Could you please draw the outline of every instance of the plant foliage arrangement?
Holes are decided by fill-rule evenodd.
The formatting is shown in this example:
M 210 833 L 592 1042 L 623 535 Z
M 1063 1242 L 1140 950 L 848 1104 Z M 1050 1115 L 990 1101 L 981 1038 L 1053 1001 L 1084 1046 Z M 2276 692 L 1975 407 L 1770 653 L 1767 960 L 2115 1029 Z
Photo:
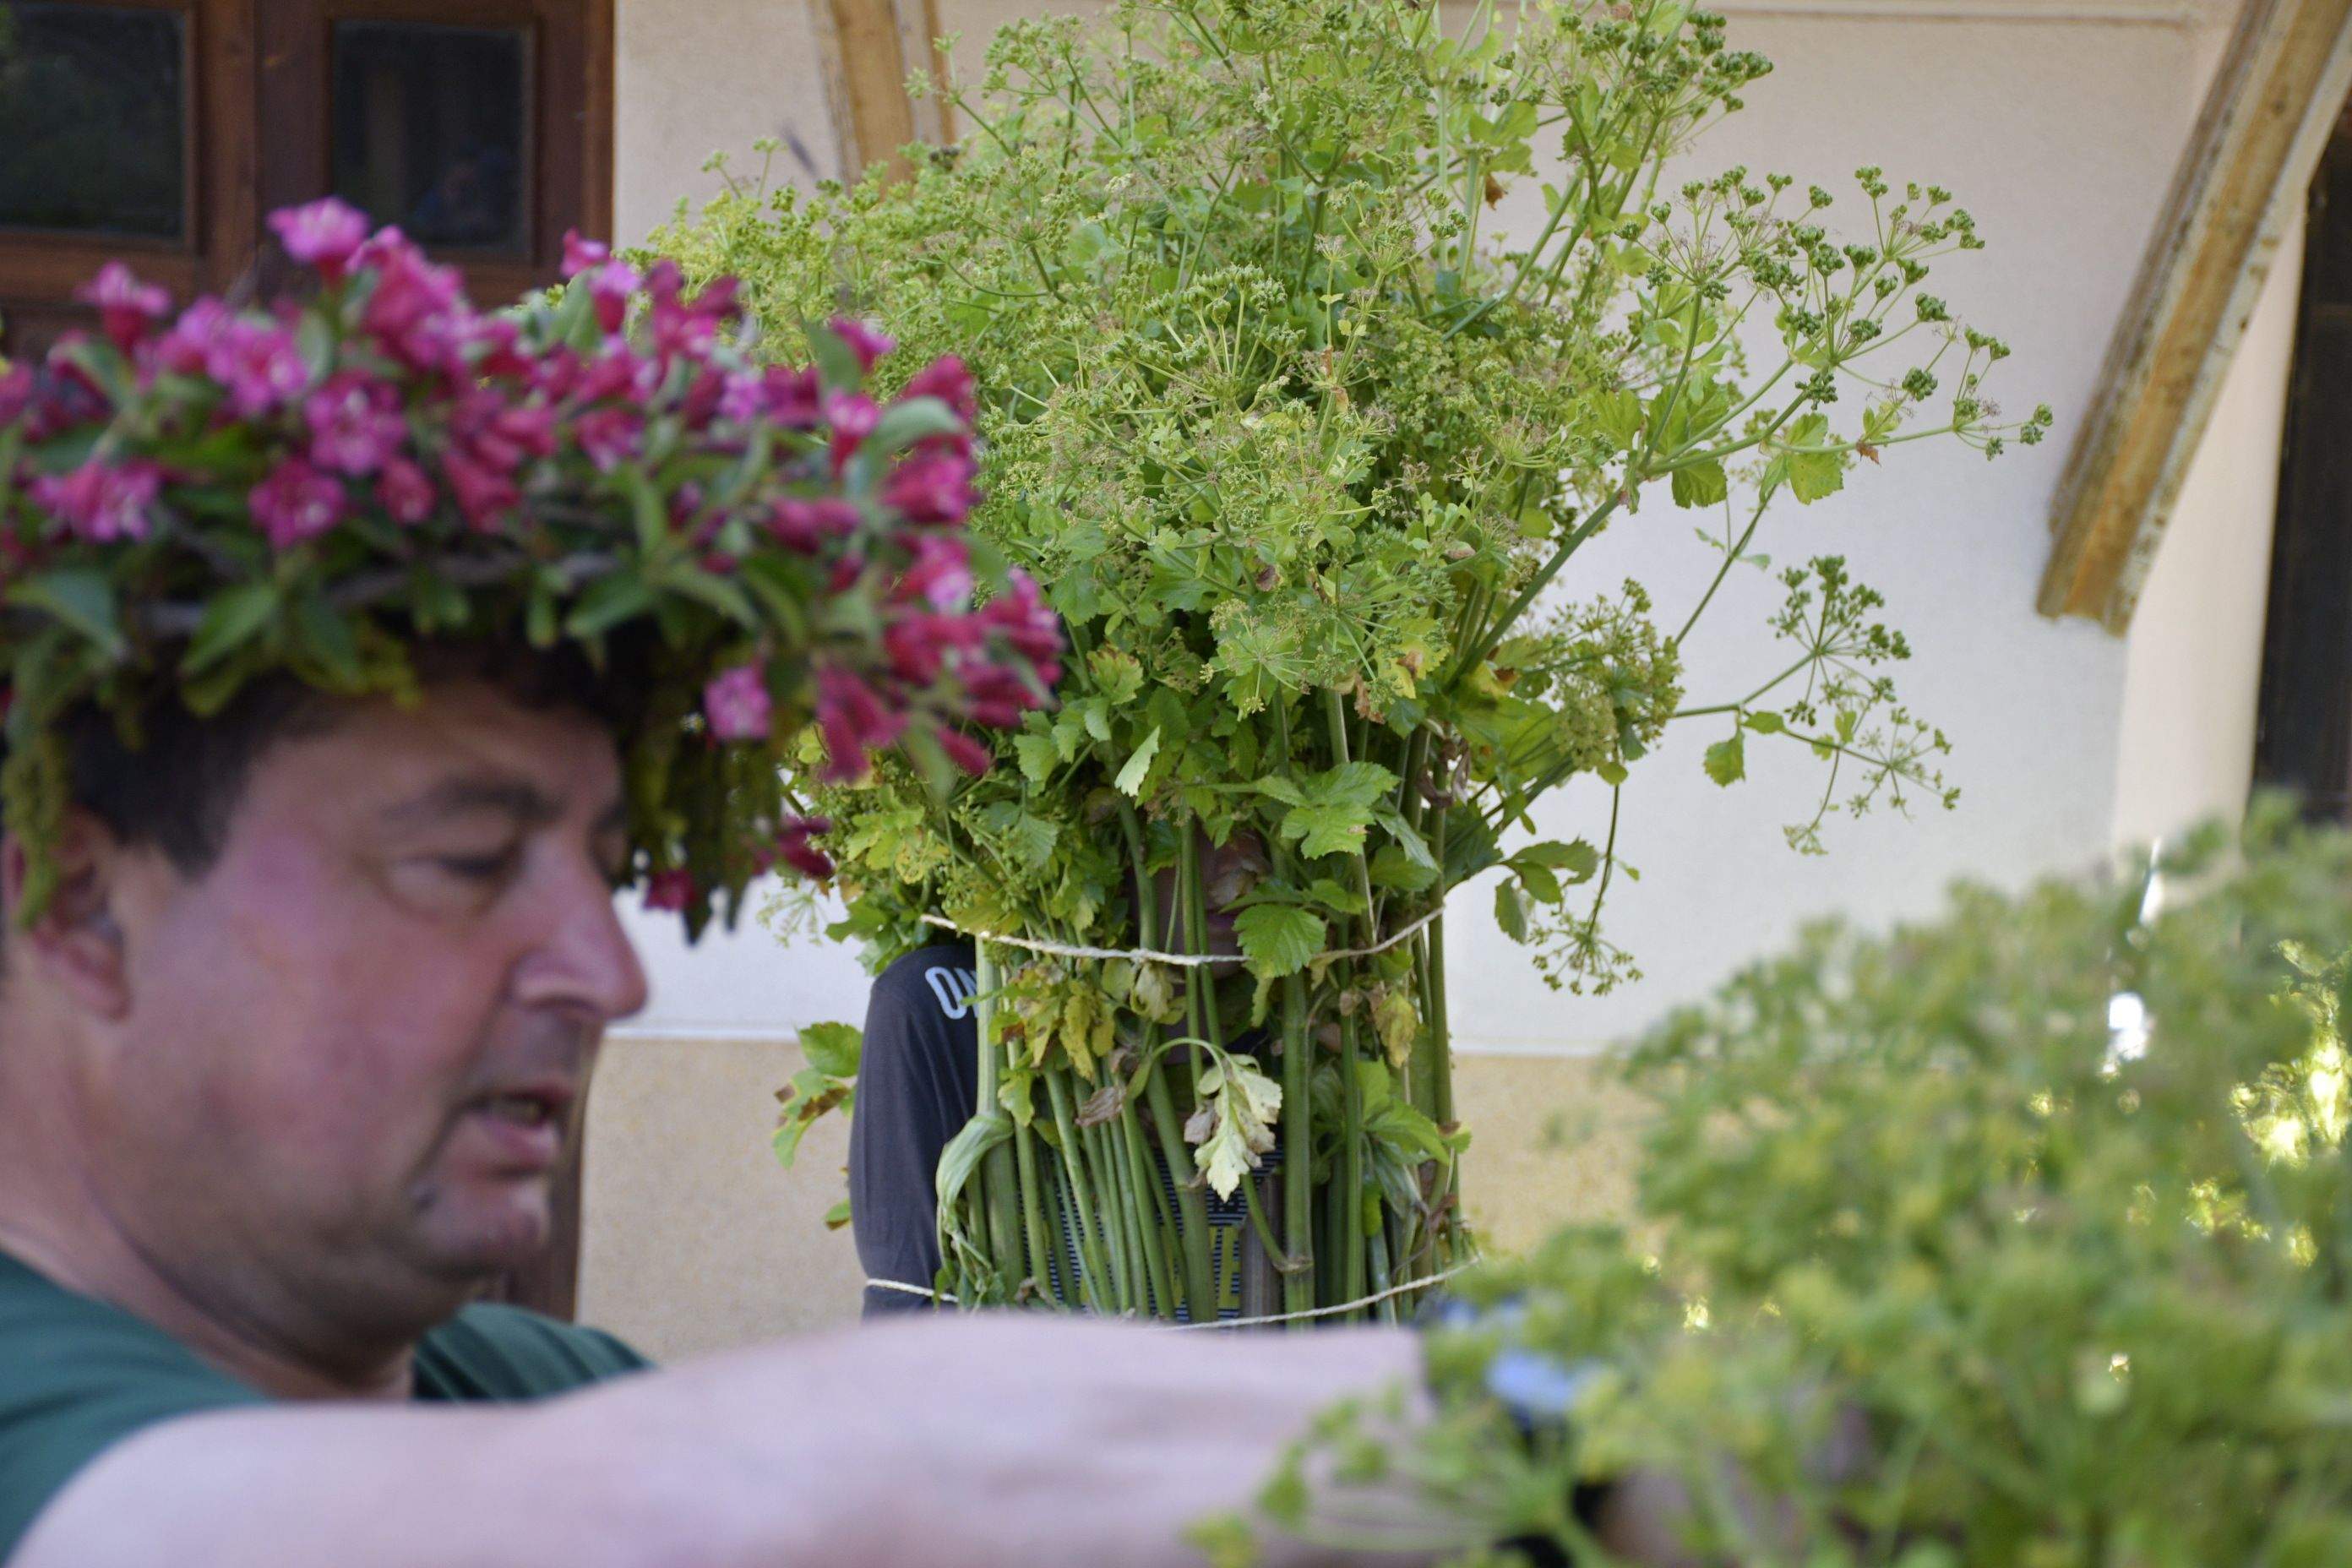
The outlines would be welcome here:
M 1569 1547 L 1578 1563 L 1612 1562 L 1566 1515 L 1572 1483 L 1647 1470 L 1679 1483 L 1687 1560 L 1768 1568 L 2177 1568 L 2221 1563 L 2309 1568 L 2352 1560 L 2352 1166 L 2344 1146 L 2352 1091 L 2344 1026 L 2352 988 L 2352 838 L 2291 828 L 2282 812 L 2259 816 L 2236 846 L 2213 834 L 2162 865 L 2170 905 L 2147 920 L 2142 883 L 2053 883 L 2016 898 L 1963 889 L 1942 921 L 1874 942 L 1826 928 L 1657 1031 L 1631 1066 L 1655 1105 L 1632 1233 L 1580 1228 L 1474 1279 L 1485 1325 L 1433 1342 L 1444 1419 L 1413 1447 L 1393 1447 L 1340 1412 L 1318 1444 L 1325 1462 L 1293 1467 L 1271 1490 L 1276 1510 L 1302 1531 L 1347 1533 L 1351 1484 L 1410 1478 L 1471 1542 L 1532 1533 Z M 1496 1396 L 1568 1387 L 1557 1369 L 1597 1367 L 1570 1420 L 1523 1441 Z
M 970 460 L 961 369 L 945 362 L 918 374 L 886 408 L 859 390 L 887 342 L 847 319 L 807 335 L 814 363 L 763 366 L 744 353 L 731 281 L 688 293 L 675 264 L 639 269 L 574 239 L 566 289 L 499 314 L 475 312 L 454 273 L 331 198 L 272 218 L 288 250 L 316 275 L 311 299 L 242 312 L 206 299 L 174 315 L 164 294 L 111 263 L 85 291 L 105 331 L 0 374 L 0 576 L 4 576 L 6 826 L 38 849 L 67 800 L 63 725 L 83 711 L 103 712 L 134 745 L 142 721 L 174 700 L 197 715 L 218 710 L 257 676 L 284 671 L 336 694 L 414 694 L 419 648 L 449 641 L 576 647 L 601 664 L 621 641 L 637 644 L 643 689 L 622 735 L 634 852 L 626 875 L 698 932 L 718 903 L 731 921 L 749 880 L 777 861 L 829 871 L 779 779 L 793 738 L 814 717 L 847 768 L 887 744 L 935 779 L 950 757 L 981 768 L 986 753 L 953 724 L 1013 725 L 1055 679 L 1059 633 L 1025 577 L 977 608 L 960 489 L 936 482 Z M 25 916 L 47 896 L 38 859 Z
M 1788 837 L 1813 852 L 1832 813 L 1952 798 L 1935 766 L 1945 739 L 1899 703 L 1886 672 L 1908 648 L 1836 558 L 1785 569 L 1784 668 L 1746 672 L 1728 700 L 1686 700 L 1684 643 L 1729 573 L 1770 566 L 1756 546 L 1767 512 L 1837 492 L 1852 466 L 1918 440 L 1955 439 L 1990 455 L 2048 428 L 2048 410 L 2004 426 L 1982 384 L 2006 346 L 1962 325 L 1926 286 L 1933 267 L 1981 243 L 1948 195 L 1860 173 L 1860 213 L 1833 238 L 1828 192 L 1738 170 L 1682 184 L 1666 166 L 1769 68 L 1681 0 L 1525 5 L 1508 27 L 1480 11 L 1458 37 L 1413 0 L 1127 0 L 1097 22 L 1017 23 L 991 45 L 987 79 L 952 98 L 970 132 L 904 182 L 799 195 L 743 185 L 652 241 L 692 274 L 740 274 L 751 310 L 779 322 L 848 306 L 884 312 L 911 345 L 963 356 L 983 387 L 981 533 L 1044 584 L 1075 645 L 1061 702 L 994 742 L 1009 763 L 939 804 L 896 766 L 823 794 L 854 936 L 882 960 L 956 928 L 1121 950 L 1202 952 L 1214 906 L 1229 906 L 1249 978 L 981 944 L 992 997 L 986 1094 L 942 1184 L 948 1288 L 966 1302 L 1040 1294 L 1117 1312 L 1209 1305 L 1199 1192 L 1156 1197 L 1155 1161 L 1258 1203 L 1249 1173 L 1277 1142 L 1287 1154 L 1254 1227 L 1281 1272 L 1286 1311 L 1348 1302 L 1446 1268 L 1460 1246 L 1442 921 L 1419 926 L 1468 879 L 1494 871 L 1496 915 L 1557 984 L 1605 991 L 1636 973 L 1602 922 L 1619 882 L 1616 793 L 1670 722 L 1717 726 L 1705 765 L 1720 784 L 1741 778 L 1750 742 L 1809 749 L 1827 773 L 1819 810 Z M 1659 606 L 1641 584 L 1580 582 L 1578 553 L 1605 528 L 1696 528 L 1719 569 L 1695 603 Z M 1571 780 L 1600 780 L 1611 805 L 1587 838 L 1528 838 L 1537 804 Z M 1080 1236 L 1083 1268 L 1072 1289 L 1033 1269 L 1059 1214 Z M 1204 845 L 1261 848 L 1247 887 L 1204 888 Z M 1534 189 L 1535 219 L 1501 235 L 1496 204 Z M 787 1118 L 837 1101 L 844 1086 L 822 1072 Z M 1172 870 L 1179 892 L 1165 912 L 1136 891 Z

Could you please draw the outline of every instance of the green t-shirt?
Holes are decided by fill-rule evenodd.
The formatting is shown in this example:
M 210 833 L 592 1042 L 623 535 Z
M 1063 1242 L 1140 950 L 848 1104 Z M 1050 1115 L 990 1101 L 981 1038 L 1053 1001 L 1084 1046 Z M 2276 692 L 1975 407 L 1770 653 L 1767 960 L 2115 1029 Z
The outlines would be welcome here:
M 268 1395 L 215 1369 L 161 1331 L 112 1306 L 67 1290 L 0 1252 L 0 1564 L 5 1564 L 37 1514 L 82 1468 L 114 1442 L 176 1415 L 268 1403 Z M 613 1336 L 506 1306 L 470 1305 L 421 1340 L 415 1356 L 415 1399 L 425 1401 L 513 1401 L 546 1397 L 649 1364 Z

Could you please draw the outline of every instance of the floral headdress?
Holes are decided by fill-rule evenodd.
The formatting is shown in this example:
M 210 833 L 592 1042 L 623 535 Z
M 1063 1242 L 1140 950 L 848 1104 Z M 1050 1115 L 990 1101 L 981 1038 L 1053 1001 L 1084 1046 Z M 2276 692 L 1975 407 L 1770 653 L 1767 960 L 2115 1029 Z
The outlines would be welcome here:
M 68 793 L 61 721 L 92 707 L 110 716 L 130 744 L 162 698 L 208 714 L 257 677 L 282 671 L 339 694 L 414 694 L 423 643 L 512 638 L 545 649 L 570 643 L 600 665 L 620 635 L 651 647 L 645 710 L 622 726 L 635 876 L 698 933 L 719 900 L 731 919 L 747 881 L 781 860 L 819 876 L 830 869 L 809 838 L 824 826 L 794 813 L 783 772 L 795 735 L 814 718 L 834 773 L 855 776 L 877 749 L 896 745 L 929 770 L 985 768 L 988 753 L 957 725 L 1007 726 L 1046 699 L 1062 641 L 1032 582 L 1012 573 L 983 605 L 963 520 L 971 505 L 972 387 L 961 362 L 946 358 L 916 374 L 886 405 L 860 388 L 893 343 L 855 321 L 810 331 L 811 364 L 762 365 L 749 355 L 730 279 L 689 296 L 668 261 L 641 272 L 589 241 L 567 240 L 566 287 L 498 314 L 473 310 L 455 272 L 333 199 L 273 215 L 273 228 L 320 284 L 306 300 L 241 312 L 206 298 L 173 318 L 166 297 L 111 263 L 81 293 L 100 312 L 103 336 L 64 341 L 41 363 L 0 372 L 0 685 L 7 756 L 0 773 L 6 826 L 35 850 L 26 918 L 49 896 L 47 853 Z

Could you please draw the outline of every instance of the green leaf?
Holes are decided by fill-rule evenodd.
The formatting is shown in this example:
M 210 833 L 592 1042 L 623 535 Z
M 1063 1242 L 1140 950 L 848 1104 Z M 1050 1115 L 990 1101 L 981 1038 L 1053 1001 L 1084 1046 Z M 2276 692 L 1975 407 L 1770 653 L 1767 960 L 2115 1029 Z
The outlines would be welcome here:
M 48 613 L 101 649 L 110 658 L 120 658 L 128 647 L 121 627 L 113 583 L 102 571 L 82 568 L 58 568 L 25 578 L 8 588 L 9 602 Z
M 857 1027 L 839 1023 L 818 1023 L 806 1026 L 800 1032 L 800 1044 L 811 1066 L 836 1079 L 850 1079 L 858 1075 L 862 1047 L 862 1033 Z
M 1720 786 L 1727 786 L 1744 778 L 1744 737 L 1736 731 L 1730 738 L 1709 746 L 1705 753 L 1704 765 L 1706 775 Z
M 831 1207 L 823 1217 L 823 1222 L 827 1229 L 836 1231 L 851 1224 L 853 1217 L 850 1200 L 845 1197 Z
M 278 607 L 278 593 L 274 582 L 261 581 L 236 584 L 215 595 L 208 603 L 179 667 L 183 676 L 199 674 L 254 637 L 268 624 Z
M 1546 904 L 1558 904 L 1562 897 L 1562 888 L 1557 875 L 1548 868 L 1534 862 L 1524 862 L 1514 859 L 1509 865 L 1528 896 L 1537 902 Z
M 1774 710 L 1759 710 L 1744 716 L 1742 721 L 1748 730 L 1760 734 L 1775 734 L 1784 732 L 1786 726 L 1782 715 Z
M 1594 405 L 1594 426 L 1619 451 L 1630 450 L 1644 427 L 1646 421 L 1640 397 L 1631 391 L 1620 390 L 1601 395 Z
M 1116 777 L 1115 784 L 1118 790 L 1131 797 L 1139 797 L 1153 760 L 1160 749 L 1161 731 L 1156 727 L 1130 756 Z
M 1518 881 L 1507 879 L 1498 883 L 1496 889 L 1495 909 L 1496 922 L 1505 934 L 1516 942 L 1524 943 L 1528 940 L 1531 907 L 1528 896 Z
M 565 620 L 566 632 L 575 637 L 593 637 L 648 610 L 656 601 L 652 589 L 634 573 L 619 569 L 597 579 L 583 592 Z
M 1727 478 L 1720 461 L 1710 461 L 1675 469 L 1672 477 L 1672 493 L 1676 505 L 1687 508 L 1717 505 L 1727 498 Z
M 1013 737 L 1013 744 L 1024 776 L 1034 786 L 1043 787 L 1062 760 L 1051 733 L 1024 732 Z
M 655 554 L 668 535 L 667 510 L 658 492 L 645 473 L 633 466 L 622 465 L 614 474 L 630 504 L 638 549 L 646 556 Z
M 1276 978 L 1298 972 L 1325 948 L 1328 929 L 1322 918 L 1295 905 L 1262 904 L 1242 910 L 1234 919 L 1234 932 L 1249 969 L 1263 978 Z
M 961 421 L 947 405 L 937 398 L 925 396 L 903 400 L 886 407 L 870 437 L 861 445 L 860 451 L 888 456 L 926 438 L 956 434 L 965 429 Z
M 1613 761 L 1605 761 L 1596 766 L 1594 773 L 1602 782 L 1613 788 L 1622 785 L 1628 775 L 1622 763 Z
M 1381 889 L 1411 893 L 1424 890 L 1437 879 L 1438 872 L 1433 861 L 1424 864 L 1413 860 L 1393 845 L 1381 847 L 1373 857 L 1369 868 L 1369 877 L 1373 886 Z
M 351 618 L 320 593 L 306 594 L 294 604 L 294 619 L 303 649 L 314 658 L 333 679 L 346 689 L 356 689 L 364 684 L 364 674 Z
M 1254 786 L 1258 793 L 1286 805 L 1296 806 L 1306 804 L 1306 796 L 1297 783 L 1285 775 L 1272 774 L 1259 779 Z
M 1554 871 L 1566 873 L 1568 880 L 1578 883 L 1590 879 L 1599 869 L 1600 855 L 1591 844 L 1580 838 L 1570 842 L 1544 841 L 1528 845 L 1510 857 L 1514 864 L 1525 863 L 1539 865 Z

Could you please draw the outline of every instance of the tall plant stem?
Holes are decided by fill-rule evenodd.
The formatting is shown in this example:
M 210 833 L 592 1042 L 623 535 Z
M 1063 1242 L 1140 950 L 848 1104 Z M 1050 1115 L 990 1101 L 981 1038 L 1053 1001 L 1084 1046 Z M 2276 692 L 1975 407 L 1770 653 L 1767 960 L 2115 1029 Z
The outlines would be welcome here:
M 1593 509 L 1585 521 L 1568 535 L 1505 610 L 1487 626 L 1469 650 L 1457 658 L 1449 673 L 1449 679 L 1457 679 L 1474 671 L 1540 595 L 1578 549 L 1601 528 L 1620 506 L 1623 493 L 1622 489 Z
M 1168 1200 L 1146 1154 L 1143 1129 L 1131 1100 L 1122 1105 L 1116 1129 L 1118 1141 L 1125 1153 L 1131 1184 L 1138 1194 L 1136 1221 L 1143 1244 L 1146 1277 L 1151 1289 L 1151 1310 L 1164 1318 L 1174 1318 L 1177 1300 L 1168 1254 L 1168 1245 L 1177 1228 Z
M 1047 1227 L 1040 1184 L 1043 1176 L 1036 1157 L 1034 1129 L 1016 1118 L 1013 1141 L 1019 1181 L 1024 1232 L 1026 1240 L 1028 1276 L 1036 1281 L 1041 1291 L 1060 1307 L 1069 1305 L 1068 1293 L 1052 1250 L 1051 1232 Z
M 1363 1090 L 1358 1067 L 1358 1029 L 1355 1018 L 1341 1018 L 1341 1065 L 1342 1139 L 1335 1181 L 1345 1195 L 1339 1242 L 1339 1300 L 1352 1300 L 1365 1293 L 1365 1237 L 1360 1209 L 1364 1178 Z M 1337 690 L 1326 688 L 1322 696 L 1335 763 L 1343 765 L 1351 761 L 1348 719 L 1343 700 Z M 1359 920 L 1359 940 L 1368 945 L 1375 939 L 1371 916 L 1371 891 L 1366 862 L 1360 850 L 1349 857 L 1358 894 L 1366 911 Z M 1361 961 L 1350 964 L 1349 982 L 1361 977 Z
M 1423 938 L 1428 973 L 1427 1037 L 1431 1046 L 1431 1101 L 1428 1113 L 1443 1131 L 1451 1131 L 1454 1121 L 1449 1014 L 1447 1009 L 1444 944 L 1445 918 L 1442 912 L 1426 930 Z M 1441 1246 L 1436 1260 L 1441 1268 L 1455 1262 L 1460 1225 L 1458 1205 L 1459 1163 L 1449 1157 L 1436 1203 L 1442 1210 L 1450 1197 L 1457 1200 L 1439 1222 Z M 1444 863 L 1449 808 L 1441 805 L 1433 814 L 1433 853 Z
M 1291 1265 L 1283 1274 L 1284 1308 L 1286 1312 L 1305 1311 L 1316 1304 L 1312 1215 L 1313 1140 L 1311 1097 L 1311 1047 L 1307 1036 L 1305 984 L 1302 976 L 1293 973 L 1283 980 L 1283 1068 L 1284 1100 L 1281 1112 L 1284 1196 L 1284 1247 Z M 1305 1328 L 1307 1323 L 1298 1321 L 1292 1328 Z
M 1009 1141 L 999 1143 L 983 1157 L 982 1175 L 990 1255 L 1000 1278 L 1016 1289 L 1024 1278 L 1021 1190 L 1014 1150 Z M 996 960 L 984 942 L 976 952 L 976 993 L 973 1003 L 979 1038 L 976 1116 L 1004 1115 L 999 1101 L 1003 1047 L 995 1036 L 993 995 L 1000 984 Z
M 1132 1312 L 1141 1305 L 1144 1293 L 1143 1260 L 1135 1230 L 1138 1211 L 1126 1161 L 1115 1146 L 1114 1136 L 1101 1124 L 1078 1129 L 1103 1197 L 1100 1214 L 1107 1253 L 1121 1313 Z
M 1097 1311 L 1114 1311 L 1107 1286 L 1113 1282 L 1106 1266 L 1094 1186 L 1089 1180 L 1084 1150 L 1073 1115 L 1068 1089 L 1063 1073 L 1051 1072 L 1044 1074 L 1061 1144 L 1062 1163 L 1069 1178 L 1077 1221 L 1082 1275 L 1087 1281 L 1093 1309 Z
M 1185 1281 L 1185 1296 L 1195 1321 L 1213 1308 L 1215 1294 L 1205 1200 L 1197 1189 L 1179 1179 L 1175 1184 L 1178 1241 Z M 1171 1179 L 1187 1171 L 1190 1158 L 1167 1081 L 1165 1057 L 1159 1053 L 1160 1025 L 1148 1022 L 1145 1036 L 1147 1060 L 1145 1099 L 1153 1131 Z M 1158 900 L 1147 866 L 1140 826 L 1131 805 L 1121 800 L 1119 813 L 1135 885 L 1138 937 L 1142 948 L 1156 949 L 1160 941 Z

